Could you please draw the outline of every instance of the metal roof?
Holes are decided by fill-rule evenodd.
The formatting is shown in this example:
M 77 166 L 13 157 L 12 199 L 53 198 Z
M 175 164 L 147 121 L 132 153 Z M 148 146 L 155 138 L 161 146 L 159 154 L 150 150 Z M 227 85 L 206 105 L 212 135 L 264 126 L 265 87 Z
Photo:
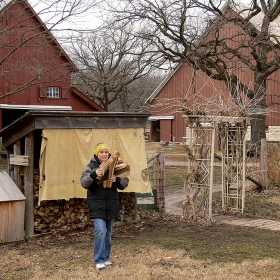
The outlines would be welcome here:
M 7 172 L 1 171 L 0 172 L 0 202 L 15 201 L 19 201 L 27 199 L 25 197 L 9 176 Z
M 6 104 L 0 104 L 0 108 L 3 109 L 16 109 L 31 110 L 40 111 L 38 110 L 51 111 L 57 111 L 72 110 L 72 107 L 70 106 L 65 106 L 47 105 L 24 105 Z

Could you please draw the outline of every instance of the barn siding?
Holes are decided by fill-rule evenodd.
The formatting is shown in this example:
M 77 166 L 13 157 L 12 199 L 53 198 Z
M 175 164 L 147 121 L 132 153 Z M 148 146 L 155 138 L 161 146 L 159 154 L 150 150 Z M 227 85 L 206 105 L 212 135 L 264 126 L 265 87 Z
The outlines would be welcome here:
M 55 39 L 47 29 L 29 4 L 28 2 L 16 0 L 5 7 L 0 11 L 0 22 L 1 26 L 5 26 L 5 30 L 9 30 L 9 32 L 4 32 L 0 37 L 0 45 L 11 46 L 8 48 L 0 48 L 0 56 L 5 57 L 11 50 L 15 50 L 9 58 L 4 60 L 0 66 L 0 95 L 4 95 L 35 78 L 35 82 L 20 91 L 0 99 L 0 104 L 19 105 L 61 106 L 70 106 L 77 111 L 104 111 L 104 109 L 88 99 L 83 97 L 82 94 L 75 89 L 75 94 L 72 94 L 71 81 L 71 75 L 73 71 L 77 71 L 76 67 Z M 60 98 L 50 98 L 40 95 L 40 89 L 44 87 L 46 91 L 47 86 L 60 87 Z M 0 129 L 16 119 L 20 113 L 24 114 L 27 110 L 21 112 L 17 111 L 14 118 L 12 116 L 15 111 L 9 113 L 10 118 L 5 118 L 4 122 L 0 119 Z M 67 96 L 62 96 L 62 89 L 67 89 Z M 27 37 L 33 37 L 18 47 Z M 0 114 L 2 114 L 2 109 L 0 108 Z
M 63 56 L 56 45 L 52 42 L 50 38 L 36 18 L 31 16 L 30 12 L 21 2 L 16 2 L 0 14 L 4 17 L 8 16 L 9 20 L 7 23 L 10 27 L 18 21 L 22 23 L 21 28 L 12 28 L 10 32 L 0 37 L 1 45 L 8 44 L 16 48 L 22 38 L 26 38 L 29 36 L 34 36 L 33 40 L 28 40 L 23 46 L 14 51 L 12 56 L 5 60 L 2 66 L 1 84 L 3 93 L 8 92 L 25 83 L 36 76 L 41 75 L 38 81 L 46 86 L 53 86 L 66 87 L 70 88 L 71 82 L 71 73 L 67 59 Z M 69 105 L 69 100 L 55 99 L 50 100 L 39 98 L 39 85 L 27 89 L 19 93 L 9 96 L 7 104 L 22 104 L 26 105 L 31 104 L 50 105 Z M 2 58 L 10 49 L 1 49 Z M 0 99 L 1 104 L 6 101 Z
M 168 142 L 172 141 L 172 130 L 171 132 L 172 124 L 172 120 L 160 120 L 160 137 L 161 141 Z
M 217 110 L 219 102 L 223 103 L 224 107 L 229 107 L 232 103 L 235 112 L 237 108 L 232 99 L 224 82 L 211 79 L 205 75 L 202 71 L 198 70 L 194 71 L 193 68 L 184 62 L 178 69 L 169 79 L 162 88 L 150 102 L 152 116 L 175 116 L 172 125 L 172 136 L 176 138 L 176 141 L 181 141 L 181 138 L 186 136 L 186 123 L 182 116 L 182 108 L 181 103 L 182 99 L 190 108 L 196 107 L 215 115 L 220 114 Z M 280 71 L 277 71 L 269 77 L 267 84 L 267 104 L 276 103 L 272 106 L 267 109 L 266 126 L 280 126 L 280 85 L 278 81 L 280 80 Z M 229 63 L 236 67 L 235 74 L 239 76 L 242 82 L 252 89 L 253 87 L 254 73 L 250 70 L 241 62 L 233 59 Z M 226 24 L 220 31 L 222 36 L 230 37 L 240 31 L 237 27 L 231 24 Z M 206 41 L 212 38 L 215 30 L 210 30 L 205 37 Z M 238 35 L 239 41 L 246 39 L 244 35 Z M 237 39 L 235 43 L 231 42 L 231 45 L 239 43 Z M 244 49 L 244 53 L 248 53 L 248 49 Z

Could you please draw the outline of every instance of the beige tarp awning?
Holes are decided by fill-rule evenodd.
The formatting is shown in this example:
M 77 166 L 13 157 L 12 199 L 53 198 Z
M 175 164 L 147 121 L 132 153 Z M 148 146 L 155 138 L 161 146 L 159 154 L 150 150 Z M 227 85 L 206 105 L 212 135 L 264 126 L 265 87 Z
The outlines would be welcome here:
M 80 179 L 83 168 L 88 164 L 94 153 L 96 143 L 106 142 L 110 148 L 110 152 L 119 151 L 121 159 L 130 165 L 129 186 L 124 190 L 127 192 L 132 192 L 147 193 L 151 192 L 151 187 L 149 182 L 142 173 L 143 169 L 147 168 L 144 134 L 144 128 L 128 128 L 124 129 L 45 129 L 42 133 L 42 140 L 40 160 L 40 177 L 39 202 L 45 200 L 51 200 L 77 198 L 86 198 L 86 190 L 80 185 Z

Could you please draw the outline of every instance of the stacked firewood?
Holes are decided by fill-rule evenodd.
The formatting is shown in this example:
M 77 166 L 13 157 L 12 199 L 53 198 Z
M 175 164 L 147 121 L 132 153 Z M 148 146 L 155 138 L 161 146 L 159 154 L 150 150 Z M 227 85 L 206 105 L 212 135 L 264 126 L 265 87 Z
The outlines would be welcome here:
M 52 232 L 60 230 L 64 230 L 66 231 L 70 230 L 83 228 L 92 224 L 88 214 L 87 201 L 86 199 L 78 198 L 72 198 L 69 200 L 61 200 L 41 201 L 40 205 L 38 205 L 39 185 L 39 170 L 35 168 L 34 173 L 34 229 L 35 233 L 41 233 Z
M 136 211 L 136 204 L 137 202 L 136 197 L 136 193 L 132 192 L 128 192 L 130 193 L 119 193 L 120 201 L 120 215 L 119 219 L 123 221 L 125 220 L 134 219 L 135 219 Z
M 69 200 L 61 200 L 41 201 L 40 205 L 38 205 L 39 186 L 39 170 L 35 168 L 34 173 L 34 230 L 36 234 L 41 233 L 53 232 L 62 230 L 67 231 L 76 229 L 80 229 L 89 226 L 94 225 L 89 216 L 87 205 L 87 200 L 80 198 L 72 198 Z M 120 193 L 121 217 L 117 220 L 124 220 L 133 219 L 135 214 L 134 205 L 136 202 L 135 197 L 135 193 Z

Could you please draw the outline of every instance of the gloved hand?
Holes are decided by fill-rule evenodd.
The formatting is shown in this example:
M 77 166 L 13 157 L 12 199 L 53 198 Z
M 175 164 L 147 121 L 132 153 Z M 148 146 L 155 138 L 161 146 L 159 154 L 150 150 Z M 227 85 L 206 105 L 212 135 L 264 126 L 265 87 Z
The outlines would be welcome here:
M 90 176 L 92 179 L 96 179 L 97 175 L 95 170 L 90 173 Z
M 119 185 L 121 180 L 121 178 L 120 177 L 116 177 L 116 179 L 115 183 Z

